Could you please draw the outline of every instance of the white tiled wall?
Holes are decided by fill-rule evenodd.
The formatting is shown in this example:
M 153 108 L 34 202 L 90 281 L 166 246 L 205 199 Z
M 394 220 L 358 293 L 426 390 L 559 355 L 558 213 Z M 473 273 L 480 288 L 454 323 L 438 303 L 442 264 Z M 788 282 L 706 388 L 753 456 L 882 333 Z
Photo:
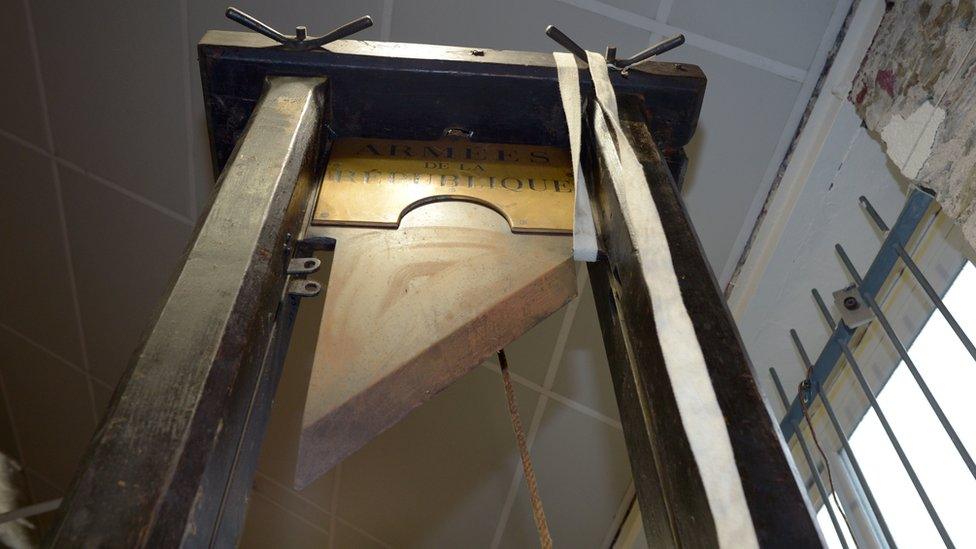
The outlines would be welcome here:
M 222 14 L 227 5 L 213 0 L 60 2 L 55 0 L 0 0 L 0 255 L 0 376 L 4 406 L 0 406 L 0 446 L 23 461 L 33 497 L 38 500 L 62 494 L 114 387 L 171 277 L 213 187 L 194 45 L 207 28 L 235 28 Z M 810 65 L 833 39 L 823 35 L 850 4 L 842 0 L 722 0 L 502 0 L 495 2 L 441 0 L 283 1 L 248 0 L 237 5 L 286 32 L 301 23 L 316 35 L 367 12 L 377 21 L 361 38 L 551 51 L 556 46 L 542 35 L 545 25 L 555 23 L 590 50 L 615 44 L 625 56 L 670 33 L 686 31 L 688 44 L 667 57 L 701 65 L 710 80 L 697 137 L 689 149 L 688 205 L 714 270 L 722 272 L 757 196 L 764 196 L 773 167 L 821 68 Z M 308 349 L 299 333 L 281 388 L 255 486 L 244 545 L 309 547 L 470 546 L 519 547 L 535 543 L 498 373 L 482 366 L 301 494 L 289 489 Z M 630 474 L 591 299 L 585 296 L 530 332 L 509 350 L 524 422 L 529 428 L 541 491 L 559 547 L 593 547 L 604 543 L 628 491 Z M 315 301 L 304 309 L 306 330 L 315 325 Z

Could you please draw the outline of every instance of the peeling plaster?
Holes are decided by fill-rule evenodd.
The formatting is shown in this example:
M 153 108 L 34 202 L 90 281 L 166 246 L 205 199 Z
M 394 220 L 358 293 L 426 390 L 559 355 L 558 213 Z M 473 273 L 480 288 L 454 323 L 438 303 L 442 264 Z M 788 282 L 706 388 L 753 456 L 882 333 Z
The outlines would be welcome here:
M 887 147 L 887 154 L 905 177 L 916 179 L 924 164 L 931 154 L 935 142 L 936 132 L 946 118 L 946 111 L 927 101 L 906 118 L 895 113 L 881 132 L 881 137 Z
M 919 185 L 932 189 L 945 213 L 960 226 L 967 241 L 976 248 L 976 0 L 902 0 L 892 4 L 882 22 L 852 87 L 851 98 L 869 130 L 880 133 L 889 157 L 902 173 Z

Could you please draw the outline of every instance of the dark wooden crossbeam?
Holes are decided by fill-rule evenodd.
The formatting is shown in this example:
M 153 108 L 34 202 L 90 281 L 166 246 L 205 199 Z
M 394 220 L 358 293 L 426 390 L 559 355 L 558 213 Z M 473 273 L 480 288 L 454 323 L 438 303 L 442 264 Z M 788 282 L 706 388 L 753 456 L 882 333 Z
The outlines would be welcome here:
M 267 37 L 247 32 L 209 31 L 198 46 L 198 50 L 215 170 L 219 174 L 259 97 L 265 77 L 273 74 L 329 76 L 331 129 L 340 136 L 430 140 L 439 138 L 446 127 L 459 126 L 475 131 L 474 141 L 560 146 L 568 148 L 568 134 L 559 96 L 555 66 L 552 54 L 445 46 L 347 40 L 330 43 L 327 48 L 304 52 L 283 50 Z M 616 92 L 640 95 L 653 114 L 650 121 L 657 145 L 671 160 L 693 136 L 705 91 L 706 77 L 696 65 L 648 61 L 625 77 L 617 72 L 611 75 Z M 584 93 L 593 94 L 588 70 L 579 73 Z

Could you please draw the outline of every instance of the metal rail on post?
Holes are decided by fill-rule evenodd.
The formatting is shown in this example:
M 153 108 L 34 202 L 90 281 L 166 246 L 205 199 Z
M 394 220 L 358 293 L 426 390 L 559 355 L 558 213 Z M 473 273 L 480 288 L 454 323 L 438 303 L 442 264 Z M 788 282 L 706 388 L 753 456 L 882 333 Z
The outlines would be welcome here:
M 136 354 L 83 461 L 47 541 L 55 547 L 96 546 L 126 547 L 204 545 L 217 539 L 218 522 L 242 514 L 247 499 L 239 498 L 226 507 L 228 489 L 248 476 L 246 461 L 256 458 L 257 444 L 240 445 L 251 418 L 270 407 L 266 382 L 281 372 L 272 338 L 286 342 L 290 325 L 289 266 L 306 213 L 318 158 L 319 133 L 323 119 L 324 78 L 271 77 L 246 130 L 219 180 L 219 191 L 150 334 Z
M 685 430 L 695 426 L 684 424 L 666 371 L 657 338 L 648 285 L 627 227 L 642 223 L 623 214 L 609 171 L 598 159 L 598 147 L 612 147 L 609 136 L 594 135 L 591 127 L 583 141 L 588 143 L 584 168 L 594 185 L 596 218 L 607 256 L 589 267 L 593 289 L 648 542 L 657 547 L 716 544 L 713 516 Z M 662 220 L 683 299 L 691 318 L 725 423 L 753 525 L 761 546 L 820 547 L 822 542 L 807 501 L 786 458 L 782 442 L 755 383 L 753 371 L 734 324 L 704 256 L 667 165 L 655 145 L 638 99 L 618 94 L 620 122 L 643 167 L 656 208 Z

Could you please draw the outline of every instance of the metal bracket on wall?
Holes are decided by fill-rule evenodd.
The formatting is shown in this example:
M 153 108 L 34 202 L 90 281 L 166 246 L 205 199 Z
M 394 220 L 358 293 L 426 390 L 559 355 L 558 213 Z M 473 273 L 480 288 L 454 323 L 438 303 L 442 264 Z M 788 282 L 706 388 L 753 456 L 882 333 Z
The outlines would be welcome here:
M 867 324 L 874 318 L 874 313 L 864 304 L 864 299 L 859 290 L 856 286 L 851 285 L 847 287 L 832 293 L 832 296 L 843 321 L 849 327 L 854 329 Z

